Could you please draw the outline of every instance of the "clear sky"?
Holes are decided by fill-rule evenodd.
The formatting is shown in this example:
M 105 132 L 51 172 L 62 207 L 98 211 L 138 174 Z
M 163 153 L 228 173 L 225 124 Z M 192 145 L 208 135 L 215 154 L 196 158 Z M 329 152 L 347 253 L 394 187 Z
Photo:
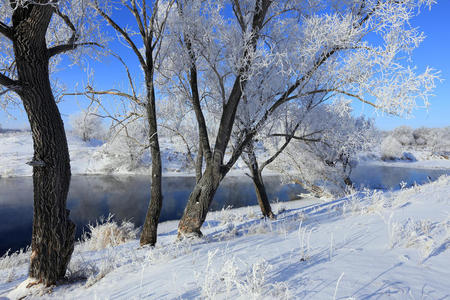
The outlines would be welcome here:
M 377 126 L 381 129 L 391 129 L 401 125 L 407 125 L 415 128 L 423 126 L 434 127 L 450 126 L 450 4 L 450 0 L 439 0 L 430 10 L 424 9 L 421 14 L 413 19 L 412 25 L 419 28 L 425 33 L 426 38 L 419 48 L 414 51 L 412 65 L 417 66 L 418 72 L 424 71 L 427 65 L 440 71 L 443 81 L 437 84 L 434 97 L 430 98 L 431 106 L 427 109 L 416 110 L 411 118 L 407 119 L 397 117 L 380 115 L 367 106 L 363 106 L 356 102 L 354 106 L 356 115 L 362 113 L 369 117 L 375 118 Z M 100 88 L 109 89 L 121 83 L 123 76 L 123 71 L 118 63 L 111 58 L 106 58 L 102 63 L 94 62 L 90 65 L 95 72 L 95 82 Z M 76 90 L 75 82 L 79 82 L 79 89 L 86 80 L 86 76 L 77 66 L 70 69 L 63 69 L 55 75 L 66 85 L 68 91 Z M 9 110 L 14 117 L 10 117 L 0 110 L 0 124 L 5 128 L 29 128 L 25 113 L 21 110 Z M 84 108 L 87 104 L 86 100 L 81 97 L 68 97 L 59 105 L 66 125 L 69 124 L 68 116 Z M 130 60 L 135 61 L 134 56 L 123 56 Z

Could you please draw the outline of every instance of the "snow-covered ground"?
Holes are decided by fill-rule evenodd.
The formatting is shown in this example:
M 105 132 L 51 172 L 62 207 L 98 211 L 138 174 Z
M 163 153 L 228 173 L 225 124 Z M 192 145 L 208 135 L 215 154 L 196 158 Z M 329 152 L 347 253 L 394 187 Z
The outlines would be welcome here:
M 67 136 L 71 161 L 71 170 L 73 175 L 98 174 L 114 174 L 119 175 L 146 174 L 150 174 L 150 157 L 144 155 L 142 159 L 138 162 L 130 162 L 126 148 L 112 150 L 108 148 L 109 145 L 96 141 L 85 142 L 80 138 L 74 135 L 69 131 Z M 19 131 L 17 132 L 8 132 L 0 133 L 0 177 L 32 176 L 32 167 L 26 164 L 32 159 L 33 153 L 33 143 L 30 131 Z M 163 174 L 166 176 L 191 176 L 195 177 L 195 170 L 191 167 L 187 167 L 187 162 L 184 154 L 174 150 L 174 147 L 170 140 L 162 138 L 160 142 L 163 164 Z M 235 166 L 229 174 L 229 176 L 239 176 L 244 175 L 247 171 L 247 167 L 242 160 L 238 160 Z M 269 175 L 276 173 L 269 170 L 265 170 L 264 174 Z
M 25 176 L 32 176 L 32 167 L 26 164 L 28 162 L 32 160 L 33 152 L 33 144 L 31 134 L 31 132 L 26 131 L 12 132 L 0 133 L 0 177 Z M 91 172 L 91 167 L 93 154 L 99 149 L 99 143 L 88 143 L 84 142 L 79 138 L 72 135 L 68 134 L 68 141 L 70 150 L 72 174 L 85 174 Z
M 144 156 L 142 160 L 136 164 L 130 163 L 127 156 L 127 150 L 123 149 L 122 153 L 117 153 L 117 151 L 110 151 L 107 147 L 107 145 L 97 141 L 89 142 L 84 142 L 78 137 L 69 132 L 67 133 L 71 162 L 72 174 L 149 174 L 149 169 L 150 161 L 149 157 Z M 0 177 L 27 176 L 32 176 L 32 168 L 25 163 L 31 160 L 33 153 L 33 148 L 31 132 L 23 131 L 21 132 L 12 132 L 0 133 Z M 431 156 L 421 152 L 413 153 L 418 160 L 414 162 L 397 160 L 385 162 L 379 159 L 379 155 L 368 155 L 365 160 L 361 161 L 362 164 L 371 164 L 404 167 L 427 169 L 450 169 L 450 160 Z M 179 175 L 188 176 L 195 176 L 194 169 L 186 167 L 186 160 L 182 153 L 176 152 L 170 140 L 161 139 L 161 145 L 163 164 L 163 173 L 167 176 L 175 176 Z M 247 170 L 246 165 L 239 159 L 235 166 L 229 175 L 243 175 Z M 265 168 L 265 174 L 268 175 L 277 173 Z
M 69 281 L 56 287 L 43 288 L 39 285 L 25 290 L 28 253 L 0 259 L 0 297 L 16 299 L 31 293 L 45 298 L 66 299 L 188 299 L 200 297 L 226 299 L 300 299 L 450 299 L 450 205 L 450 177 L 443 176 L 435 182 L 394 192 L 367 191 L 326 203 L 307 205 L 303 200 L 277 204 L 278 219 L 274 221 L 260 220 L 257 207 L 226 210 L 209 214 L 203 230 L 205 238 L 176 242 L 176 222 L 168 222 L 160 224 L 157 248 L 139 248 L 137 239 L 121 245 L 95 251 L 98 241 L 92 240 L 77 245 L 68 271 Z

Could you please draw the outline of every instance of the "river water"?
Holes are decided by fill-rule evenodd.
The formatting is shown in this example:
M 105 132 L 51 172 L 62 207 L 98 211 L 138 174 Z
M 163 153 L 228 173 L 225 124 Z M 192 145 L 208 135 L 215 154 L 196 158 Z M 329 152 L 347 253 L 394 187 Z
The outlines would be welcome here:
M 144 220 L 150 195 L 149 186 L 149 176 L 124 176 L 92 175 L 90 176 L 72 176 L 67 206 L 71 211 L 71 218 L 77 225 L 76 238 L 80 237 L 87 224 L 93 223 L 101 217 L 112 213 L 117 220 L 129 219 L 137 226 L 141 226 Z M 0 178 L 0 257 L 9 249 L 16 250 L 30 244 L 33 212 L 32 177 L 16 177 L 14 178 Z M 436 179 L 441 175 L 446 174 L 450 175 L 450 170 L 432 170 L 385 166 L 362 166 L 356 168 L 352 174 L 352 179 L 355 185 L 372 188 L 391 189 L 398 189 L 402 181 L 410 185 L 415 183 L 422 184 Z M 164 196 L 160 222 L 179 219 L 183 212 L 187 200 L 195 182 L 195 178 L 187 177 L 163 177 L 163 192 Z M 258 204 L 251 180 L 245 176 L 225 178 L 218 191 L 211 206 L 211 210 L 219 210 L 227 206 L 238 207 Z M 270 201 L 288 201 L 298 198 L 297 194 L 305 192 L 297 185 L 287 185 L 282 183 L 279 177 L 271 176 L 264 178 Z

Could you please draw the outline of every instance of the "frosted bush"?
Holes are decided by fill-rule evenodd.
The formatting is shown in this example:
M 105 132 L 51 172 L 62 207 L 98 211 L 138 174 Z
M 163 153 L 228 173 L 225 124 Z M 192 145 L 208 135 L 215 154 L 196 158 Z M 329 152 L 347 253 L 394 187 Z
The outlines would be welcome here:
M 248 296 L 245 298 L 257 299 L 261 299 L 265 293 L 266 277 L 266 273 L 270 270 L 272 266 L 264 260 L 263 261 L 253 264 L 250 271 L 246 275 L 246 279 L 242 282 L 238 282 L 237 286 L 239 291 L 243 296 Z
M 83 239 L 86 246 L 89 250 L 98 250 L 110 247 L 119 245 L 131 240 L 136 239 L 138 231 L 134 226 L 134 224 L 128 221 L 122 221 L 120 225 L 113 220 L 113 216 L 111 213 L 106 219 L 102 220 L 102 219 L 94 225 L 88 225 L 89 232 L 84 235 Z
M 406 146 L 407 145 L 413 145 L 415 142 L 415 136 L 413 136 L 413 130 L 411 127 L 407 126 L 401 126 L 394 129 L 391 135 L 392 136 L 401 144 Z
M 28 247 L 12 253 L 8 250 L 4 255 L 0 257 L 0 270 L 3 270 L 13 268 L 20 266 L 29 262 L 30 258 L 31 251 L 31 247 L 28 246 Z
M 381 146 L 381 155 L 383 160 L 390 160 L 394 159 L 399 158 L 402 156 L 402 146 L 399 141 L 397 141 L 394 137 L 390 136 L 388 136 L 382 141 Z
M 89 276 L 85 284 L 85 287 L 89 287 L 93 285 L 103 278 L 109 273 L 115 269 L 115 267 L 116 269 L 114 256 L 110 255 L 107 255 L 101 262 L 99 268 L 95 270 L 97 271 L 90 276 Z
M 389 222 L 389 244 L 390 248 L 399 247 L 404 247 L 408 248 L 412 247 L 420 249 L 424 258 L 429 255 L 433 249 L 434 241 L 431 232 L 435 227 L 430 221 L 426 220 L 413 220 L 409 218 L 404 222 Z
M 187 254 L 192 254 L 193 250 L 192 251 L 192 246 L 195 240 L 196 239 L 183 239 L 174 243 L 170 243 L 166 245 L 162 246 L 158 244 L 154 247 L 150 248 L 146 255 L 145 260 L 153 264 L 157 264 L 164 263 L 168 261 Z
M 288 287 L 285 283 L 281 282 L 274 284 L 267 283 L 267 273 L 273 267 L 264 260 L 255 263 L 243 270 L 239 266 L 245 266 L 244 262 L 238 260 L 234 257 L 226 258 L 222 264 L 214 266 L 213 262 L 219 260 L 218 254 L 219 250 L 215 249 L 208 252 L 208 259 L 204 272 L 194 272 L 199 289 L 202 297 L 208 299 L 223 298 L 218 296 L 224 294 L 225 298 L 236 298 L 235 291 L 238 291 L 240 296 L 244 299 L 271 299 L 274 295 L 278 298 L 289 298 L 289 291 Z

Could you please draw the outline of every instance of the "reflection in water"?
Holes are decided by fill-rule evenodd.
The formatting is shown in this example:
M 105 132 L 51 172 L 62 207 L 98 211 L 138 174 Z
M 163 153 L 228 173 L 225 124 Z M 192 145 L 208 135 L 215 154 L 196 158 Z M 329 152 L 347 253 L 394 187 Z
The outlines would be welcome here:
M 106 216 L 110 213 L 114 214 L 117 220 L 129 219 L 137 226 L 141 226 L 144 221 L 150 195 L 149 177 L 145 176 L 72 176 L 67 206 L 71 211 L 71 218 L 77 225 L 76 237 L 80 237 L 87 224 L 95 222 L 102 216 Z M 0 241 L 0 256 L 9 248 L 16 250 L 29 244 L 31 236 L 33 208 L 32 193 L 32 177 L 19 177 L 17 178 L 0 178 Z M 182 215 L 186 202 L 195 183 L 195 179 L 190 177 L 163 177 L 163 205 L 160 218 L 160 222 L 179 219 Z M 252 183 L 248 177 L 229 177 L 224 180 L 214 199 L 211 210 L 219 210 L 226 206 L 238 207 L 257 204 L 257 202 Z M 294 185 L 282 185 L 278 177 L 265 177 L 269 198 L 273 200 L 286 201 L 293 199 L 304 190 Z
M 95 222 L 102 216 L 107 216 L 110 212 L 119 220 L 126 219 L 130 220 L 137 226 L 141 226 L 144 220 L 150 195 L 149 177 L 145 176 L 72 176 L 68 202 L 68 207 L 71 211 L 71 218 L 77 225 L 77 238 L 81 235 L 87 224 Z M 33 189 L 31 177 L 20 177 L 16 178 L 0 178 L 0 256 L 9 248 L 16 250 L 30 243 L 33 211 L 32 193 Z M 416 182 L 420 184 L 436 179 L 443 174 L 450 174 L 450 170 L 426 170 L 378 166 L 362 166 L 356 168 L 352 175 L 353 182 L 358 186 L 362 185 L 373 188 L 398 189 L 402 180 L 410 185 Z M 195 183 L 195 179 L 190 177 L 163 177 L 163 204 L 160 221 L 180 219 L 190 193 Z M 245 177 L 227 177 L 221 185 L 211 206 L 211 210 L 219 210 L 226 206 L 238 207 L 257 204 L 254 188 L 249 178 Z M 269 199 L 283 201 L 288 201 L 295 198 L 302 190 L 298 185 L 283 185 L 278 177 L 265 177 Z
M 440 176 L 445 174 L 450 175 L 450 170 L 430 169 L 419 169 L 388 166 L 358 166 L 352 173 L 351 178 L 355 185 L 368 187 L 374 189 L 391 189 L 395 190 L 400 188 L 400 183 L 405 182 L 407 187 L 417 184 L 424 184 L 430 181 L 434 181 Z

